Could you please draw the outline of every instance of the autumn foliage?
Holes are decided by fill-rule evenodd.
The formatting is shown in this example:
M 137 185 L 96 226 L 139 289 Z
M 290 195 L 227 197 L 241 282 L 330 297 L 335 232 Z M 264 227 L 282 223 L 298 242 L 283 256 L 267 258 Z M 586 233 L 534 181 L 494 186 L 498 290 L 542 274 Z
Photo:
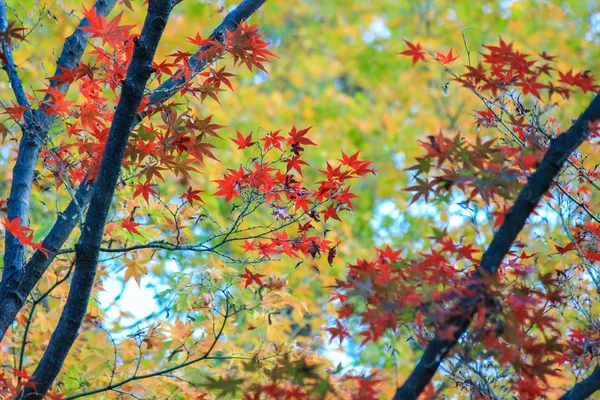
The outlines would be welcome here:
M 591 326 L 565 325 L 562 317 L 572 306 L 573 296 L 594 296 L 597 291 L 588 285 L 574 286 L 578 276 L 600 259 L 597 218 L 586 204 L 597 179 L 598 164 L 580 155 L 570 155 L 560 178 L 553 181 L 553 188 L 537 210 L 550 209 L 559 195 L 564 195 L 578 215 L 573 224 L 567 227 L 573 240 L 565 245 L 554 243 L 551 250 L 542 254 L 529 250 L 526 241 L 515 241 L 495 277 L 479 267 L 481 249 L 448 231 L 437 231 L 428 238 L 427 251 L 419 253 L 386 247 L 376 249 L 376 257 L 370 260 L 359 260 L 350 266 L 346 280 L 338 283 L 332 298 L 339 301 L 337 326 L 329 331 L 341 341 L 353 335 L 338 321 L 343 319 L 361 324 L 356 333 L 362 345 L 390 334 L 414 337 L 416 346 L 423 347 L 435 337 L 452 340 L 459 327 L 455 323 L 466 316 L 470 321 L 469 331 L 459 340 L 455 355 L 458 373 L 462 364 L 485 361 L 486 369 L 495 368 L 498 372 L 493 382 L 479 383 L 468 375 L 450 375 L 462 391 L 478 398 L 487 398 L 492 393 L 516 393 L 519 398 L 544 398 L 553 391 L 550 377 L 562 377 L 563 371 L 588 370 L 595 353 L 586 351 L 596 343 L 597 328 L 593 321 Z M 414 185 L 403 189 L 413 194 L 410 204 L 421 201 L 437 204 L 450 203 L 459 199 L 462 208 L 481 207 L 487 212 L 492 233 L 501 227 L 519 192 L 540 164 L 552 141 L 561 132 L 543 106 L 555 96 L 567 99 L 576 91 L 596 91 L 598 87 L 590 73 L 557 70 L 552 63 L 555 58 L 544 53 L 535 58 L 520 52 L 500 38 L 499 45 L 487 45 L 478 66 L 465 66 L 465 71 L 447 69 L 453 79 L 479 98 L 486 109 L 473 111 L 474 125 L 482 129 L 471 141 L 459 133 L 452 136 L 441 131 L 420 142 L 424 152 L 408 170 L 413 174 Z M 535 267 L 571 253 L 577 253 L 574 263 L 555 269 Z M 399 54 L 412 57 L 413 65 L 418 61 L 427 61 L 420 45 L 405 41 L 409 48 Z M 594 121 L 587 121 L 587 140 L 596 145 L 599 138 Z M 491 128 L 503 134 L 498 138 L 486 139 L 482 137 Z M 455 60 L 437 53 L 436 61 L 444 66 Z M 595 282 L 595 272 L 589 276 L 583 281 Z
M 54 74 L 26 85 L 13 52 L 29 43 L 29 28 L 8 19 L 4 5 L 0 5 L 1 60 L 14 97 L 0 104 L 2 149 L 11 151 L 12 187 L 0 186 L 5 255 L 1 287 L 0 398 L 154 398 L 333 399 L 436 398 L 443 395 L 480 399 L 503 398 L 541 399 L 595 392 L 600 387 L 581 378 L 596 376 L 600 338 L 595 299 L 600 291 L 600 220 L 595 212 L 600 168 L 594 153 L 600 140 L 600 110 L 595 100 L 571 129 L 561 128 L 555 110 L 559 104 L 600 89 L 591 72 L 559 67 L 557 58 L 542 50 L 531 56 L 504 39 L 483 45 L 477 58 L 454 48 L 434 49 L 414 39 L 395 42 L 397 55 L 380 53 L 387 63 L 437 71 L 448 86 L 470 94 L 481 106 L 468 111 L 469 130 L 460 132 L 441 126 L 417 139 L 419 151 L 398 174 L 411 179 L 396 195 L 408 195 L 405 209 L 447 217 L 442 228 L 435 225 L 407 248 L 386 241 L 357 248 L 354 236 L 363 222 L 355 216 L 361 197 L 379 179 L 377 158 L 341 144 L 332 150 L 319 142 L 324 136 L 341 135 L 301 121 L 284 126 L 231 127 L 220 104 L 224 96 L 236 97 L 238 85 L 259 85 L 279 58 L 268 37 L 247 20 L 266 0 L 244 0 L 227 14 L 222 7 L 215 12 L 223 22 L 211 34 L 195 32 L 181 40 L 183 49 L 160 49 L 159 44 L 177 0 L 152 0 L 143 5 L 112 1 L 81 7 L 82 20 L 65 44 Z M 153 312 L 146 317 L 116 306 L 130 284 L 155 288 Z M 334 349 L 359 362 L 376 353 L 380 361 L 351 369 L 335 361 Z M 146 15 L 143 25 L 125 23 L 134 9 Z M 346 77 L 336 83 L 343 91 L 360 93 L 367 89 L 349 85 Z M 104 293 L 120 293 L 106 306 Z M 79 54 L 74 43 L 88 44 Z M 112 7 L 124 9 L 109 18 Z

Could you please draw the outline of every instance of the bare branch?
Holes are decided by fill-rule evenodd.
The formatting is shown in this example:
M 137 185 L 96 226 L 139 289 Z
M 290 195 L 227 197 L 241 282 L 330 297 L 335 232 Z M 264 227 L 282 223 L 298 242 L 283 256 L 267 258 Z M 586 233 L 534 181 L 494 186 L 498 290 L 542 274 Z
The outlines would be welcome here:
M 252 357 L 228 356 L 210 356 L 214 348 L 220 340 L 229 318 L 236 313 L 234 312 L 230 314 L 229 311 L 230 304 L 228 298 L 227 300 L 225 314 L 221 325 L 218 331 L 215 335 L 209 347 L 203 355 L 170 367 L 160 370 L 141 375 L 135 374 L 132 376 L 121 381 L 96 389 L 87 391 L 74 395 L 66 397 L 65 400 L 78 398 L 82 397 L 114 390 L 128 383 L 149 378 L 168 374 L 169 373 L 197 363 L 201 361 L 212 359 L 216 360 L 239 359 L 252 359 Z

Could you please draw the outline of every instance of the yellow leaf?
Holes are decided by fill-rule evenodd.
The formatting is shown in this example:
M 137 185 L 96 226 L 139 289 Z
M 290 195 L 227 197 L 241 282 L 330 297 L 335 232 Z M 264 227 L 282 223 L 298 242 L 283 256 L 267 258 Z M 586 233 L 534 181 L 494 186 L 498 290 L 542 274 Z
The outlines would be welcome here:
M 126 271 L 125 275 L 124 282 L 126 282 L 133 277 L 139 287 L 141 282 L 141 277 L 148 273 L 148 267 L 147 260 L 142 260 L 135 254 L 133 259 L 127 258 L 123 259 L 123 263 L 124 263 L 126 267 Z
M 165 323 L 168 327 L 170 331 L 170 338 L 181 341 L 191 336 L 194 330 L 194 329 L 190 320 L 185 323 L 183 323 L 178 317 L 173 325 L 167 322 Z
M 160 333 L 159 325 L 153 324 L 149 327 L 143 342 L 147 345 L 147 349 L 160 349 L 162 346 L 162 344 L 165 336 Z
M 262 304 L 265 309 L 272 312 L 273 311 L 278 310 L 286 306 L 291 306 L 295 310 L 302 313 L 310 313 L 305 303 L 298 300 L 297 298 L 286 292 L 270 292 L 263 296 Z
M 94 374 L 98 374 L 102 370 L 110 367 L 105 354 L 99 354 L 95 352 L 81 360 L 81 364 L 85 367 L 86 372 Z

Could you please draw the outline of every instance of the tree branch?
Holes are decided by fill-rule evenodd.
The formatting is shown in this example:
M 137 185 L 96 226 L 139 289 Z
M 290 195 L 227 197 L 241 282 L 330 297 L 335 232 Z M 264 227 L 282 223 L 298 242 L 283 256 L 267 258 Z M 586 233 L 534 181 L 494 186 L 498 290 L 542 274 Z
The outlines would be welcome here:
M 172 75 L 180 78 L 170 78 L 158 87 L 150 98 L 149 104 L 154 105 L 162 103 L 174 95 L 181 87 L 209 65 L 211 61 L 202 56 L 213 46 L 210 44 L 200 48 L 190 59 L 190 65 L 192 69 L 192 73 L 187 81 L 181 69 Z M 209 38 L 223 42 L 226 31 L 230 32 L 235 30 L 242 20 L 248 19 L 251 15 L 263 5 L 268 0 L 244 0 L 232 11 L 225 17 L 223 21 L 213 32 Z M 140 117 L 145 116 L 141 113 Z
M 9 81 L 18 105 L 29 108 L 30 106 L 23 88 L 22 81 L 18 74 L 14 61 L 11 47 L 4 38 L 4 37 L 0 38 L 3 58 L 2 68 L 6 71 Z M 6 13 L 6 7 L 5 0 L 0 0 L 0 32 L 4 32 L 8 27 L 8 19 Z M 24 115 L 29 118 L 31 118 L 31 110 L 27 110 Z
M 42 399 L 58 374 L 71 347 L 76 339 L 85 314 L 95 278 L 98 255 L 107 216 L 121 171 L 121 167 L 131 129 L 137 115 L 137 110 L 144 94 L 146 83 L 154 71 L 152 61 L 173 7 L 176 3 L 172 0 L 150 0 L 147 13 L 140 37 L 135 39 L 132 59 L 122 86 L 121 95 L 114 114 L 99 172 L 96 185 L 76 249 L 76 264 L 67 300 L 57 327 L 43 356 L 33 375 L 32 381 L 36 383 L 35 388 L 27 387 L 21 392 L 20 399 Z
M 592 374 L 583 380 L 575 384 L 572 389 L 559 398 L 562 400 L 583 400 L 587 398 L 600 389 L 600 366 L 596 367 Z
M 229 300 L 226 295 L 226 308 L 224 318 L 222 323 L 212 342 L 209 347 L 203 355 L 190 360 L 186 360 L 179 364 L 174 366 L 140 375 L 136 374 L 119 382 L 112 383 L 104 387 L 87 391 L 74 395 L 66 397 L 65 400 L 69 400 L 82 397 L 105 392 L 118 388 L 128 383 L 135 381 L 168 374 L 169 373 L 208 359 L 220 360 L 233 359 L 243 359 L 243 357 L 237 356 L 210 356 L 210 355 L 220 339 L 227 324 L 228 320 L 235 312 L 232 314 L 229 313 L 229 309 L 230 305 Z M 252 359 L 252 357 L 248 357 L 247 359 Z
M 477 272 L 477 276 L 495 275 L 503 260 L 517 236 L 524 226 L 529 216 L 537 205 L 542 197 L 550 188 L 554 179 L 558 175 L 569 155 L 588 137 L 588 124 L 600 118 L 600 96 L 596 96 L 588 107 L 572 126 L 568 130 L 553 140 L 546 154 L 537 170 L 531 175 L 492 240 L 481 260 Z M 468 327 L 471 319 L 480 305 L 471 299 L 463 305 L 465 309 L 464 316 L 454 321 L 449 321 L 456 329 L 452 339 L 441 338 L 437 336 L 429 343 L 422 357 L 406 381 L 396 392 L 394 400 L 416 399 L 430 381 L 441 363 Z M 481 286 L 473 288 L 480 292 L 486 290 Z
M 55 114 L 46 114 L 41 107 L 35 110 L 25 113 L 22 128 L 22 135 L 15 165 L 13 169 L 11 189 L 8 201 L 8 209 L 7 216 L 9 220 L 20 217 L 20 225 L 27 226 L 28 215 L 30 198 L 36 163 L 43 144 L 43 140 L 55 119 Z M 89 25 L 87 19 L 83 19 L 73 34 L 66 39 L 62 52 L 57 62 L 56 74 L 60 73 L 62 68 L 71 69 L 78 65 L 88 40 L 91 34 L 79 28 Z M 26 258 L 26 250 L 24 245 L 9 232 L 6 232 L 5 241 L 4 268 L 2 275 L 2 281 L 14 274 L 21 272 Z M 27 101 L 22 85 L 15 68 L 13 73 L 9 73 L 9 77 L 19 103 Z M 94 6 L 98 15 L 108 15 L 118 0 L 97 0 Z M 57 80 L 51 80 L 50 85 L 59 89 L 62 93 L 66 93 L 70 85 L 66 83 L 57 87 Z M 46 95 L 43 101 L 49 101 L 50 97 Z
M 31 309 L 27 321 L 23 335 L 19 360 L 18 369 L 22 371 L 24 364 L 26 347 L 28 343 L 28 335 L 31 324 L 34 318 L 37 306 L 43 302 L 45 298 L 49 296 L 54 290 L 68 280 L 70 276 L 74 266 L 72 263 L 64 276 L 57 279 L 55 283 L 47 290 L 41 295 L 33 300 L 31 304 Z

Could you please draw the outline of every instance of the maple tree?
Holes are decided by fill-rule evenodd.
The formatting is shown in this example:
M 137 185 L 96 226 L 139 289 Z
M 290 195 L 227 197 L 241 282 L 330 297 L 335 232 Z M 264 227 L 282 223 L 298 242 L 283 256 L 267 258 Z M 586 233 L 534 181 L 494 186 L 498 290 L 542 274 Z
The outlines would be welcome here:
M 30 46 L 37 31 L 7 17 L 20 15 L 0 1 L 1 61 L 13 94 L 2 102 L 2 140 L 12 156 L 3 158 L 13 170 L 11 185 L 2 187 L 4 258 L 0 296 L 1 355 L 0 396 L 8 398 L 195 398 L 300 399 L 311 398 L 398 399 L 452 395 L 480 398 L 583 398 L 598 390 L 598 322 L 596 313 L 599 219 L 594 210 L 598 195 L 598 99 L 562 134 L 557 110 L 599 88 L 590 71 L 577 72 L 541 50 L 531 57 L 501 38 L 480 48 L 480 59 L 462 42 L 423 44 L 417 39 L 391 40 L 393 50 L 384 55 L 378 41 L 366 51 L 358 69 L 394 64 L 408 78 L 411 70 L 443 81 L 441 93 L 467 93 L 475 105 L 461 134 L 419 111 L 435 132 L 422 140 L 406 140 L 408 121 L 393 116 L 400 96 L 386 79 L 371 82 L 340 68 L 323 43 L 306 53 L 324 54 L 329 74 L 336 74 L 334 89 L 318 93 L 329 102 L 314 101 L 304 95 L 299 113 L 283 123 L 276 116 L 286 95 L 264 95 L 256 88 L 279 56 L 286 72 L 275 77 L 309 93 L 308 79 L 287 66 L 305 65 L 298 59 L 284 57 L 248 18 L 259 9 L 281 13 L 281 6 L 261 0 L 245 0 L 235 7 L 205 5 L 211 16 L 225 16 L 213 33 L 187 32 L 186 49 L 170 48 L 168 22 L 182 19 L 177 0 L 150 0 L 144 5 L 128 1 L 102 0 L 74 11 L 84 17 L 65 42 L 53 75 L 32 80 L 14 55 Z M 407 195 L 406 210 L 435 210 L 435 216 L 464 212 L 459 225 L 415 219 L 402 242 L 397 232 L 371 250 L 369 243 L 386 227 L 375 218 L 374 231 L 364 231 L 375 181 L 381 187 L 395 187 L 399 175 L 411 177 L 392 197 Z M 416 144 L 422 153 L 403 173 L 375 172 L 392 158 L 386 145 L 361 146 L 357 132 L 367 132 L 371 142 L 379 107 L 370 107 L 375 98 L 391 98 L 380 123 L 390 132 L 403 125 L 398 146 Z M 153 314 L 140 318 L 119 307 L 118 299 L 130 283 L 142 288 L 151 277 L 157 289 Z M 261 124 L 236 123 L 235 102 L 247 96 L 266 101 Z M 333 362 L 327 353 L 338 345 L 362 364 L 358 371 Z M 102 294 L 115 278 L 124 286 L 113 302 L 104 305 Z M 262 26 L 275 38 L 286 35 L 280 20 Z M 336 123 L 314 117 L 330 102 Z M 377 18 L 369 34 L 386 35 Z M 343 47 L 354 33 L 344 25 Z M 359 144 L 350 144 L 336 132 L 342 131 Z M 330 24 L 346 24 L 346 18 L 332 18 Z M 445 110 L 452 127 L 458 118 Z M 301 17 L 310 6 L 298 6 Z
M 352 207 L 348 181 L 373 171 L 355 156 L 353 163 L 323 170 L 324 178 L 312 191 L 301 181 L 304 147 L 317 145 L 307 135 L 310 128 L 270 131 L 261 138 L 264 146 L 251 141 L 252 133 L 241 139 L 239 151 L 256 144 L 254 158 L 225 173 L 212 197 L 225 197 L 225 204 L 239 198 L 242 203 L 231 211 L 228 226 L 221 227 L 203 206 L 202 190 L 190 186 L 172 202 L 155 184 L 170 175 L 192 181 L 209 159 L 219 162 L 209 138 L 219 138 L 217 131 L 225 127 L 167 100 L 173 96 L 217 100 L 223 85 L 233 91 L 232 73 L 211 67 L 230 54 L 233 67 L 243 66 L 263 70 L 273 56 L 257 27 L 245 21 L 264 1 L 245 1 L 234 9 L 206 40 L 197 35 L 189 41 L 199 49 L 194 53 L 178 50 L 159 63 L 153 58 L 171 12 L 178 1 L 148 1 L 146 20 L 140 33 L 133 33 L 134 25 L 121 24 L 122 13 L 111 19 L 106 16 L 117 2 L 98 1 L 91 9 L 82 8 L 85 18 L 67 40 L 53 76 L 49 77 L 40 100 L 25 93 L 12 54 L 15 39 L 25 40 L 22 28 L 7 27 L 3 41 L 3 63 L 18 103 L 3 108 L 10 121 L 15 121 L 23 132 L 14 169 L 7 214 L 3 222 L 6 238 L 1 294 L 2 310 L 1 335 L 14 343 L 14 331 L 21 335 L 20 359 L 9 374 L 2 373 L 3 396 L 26 398 L 64 398 L 66 390 L 49 390 L 58 375 L 84 321 L 93 323 L 99 318 L 87 309 L 93 291 L 102 286 L 96 278 L 100 253 L 131 254 L 120 258 L 126 269 L 124 280 L 134 279 L 139 285 L 153 250 L 212 253 L 227 260 L 251 266 L 276 257 L 315 259 L 323 252 L 332 263 L 336 248 L 321 234 L 309 234 L 310 220 L 319 221 L 321 208 L 339 220 L 339 213 Z M 246 268 L 244 274 L 215 266 L 202 273 L 194 287 L 204 288 L 193 308 L 204 314 L 205 327 L 191 325 L 191 320 L 164 322 L 174 346 L 162 344 L 163 330 L 158 322 L 133 339 L 141 353 L 134 370 L 120 372 L 116 358 L 108 381 L 97 380 L 93 389 L 82 388 L 70 398 L 121 390 L 131 382 L 161 376 L 209 358 L 226 361 L 229 357 L 213 356 L 228 320 L 252 309 L 234 299 L 232 282 L 245 278 L 245 288 L 255 284 L 263 301 L 252 308 L 264 307 L 276 314 L 278 309 L 294 303 L 285 289 L 286 277 L 269 277 Z M 24 365 L 36 307 L 53 296 L 53 291 L 68 281 L 69 289 L 59 321 L 35 370 L 29 375 Z M 46 178 L 71 199 L 44 240 L 33 242 L 33 230 L 28 228 L 29 202 L 34 183 Z M 129 193 L 133 187 L 131 202 L 114 216 L 108 216 L 115 192 Z M 143 374 L 140 364 L 147 351 L 162 349 L 163 360 Z M 264 207 L 274 209 L 272 224 L 259 225 L 249 222 L 254 211 Z M 234 260 L 225 249 L 242 240 L 247 253 L 257 249 L 257 256 Z M 141 217 L 135 210 L 159 206 L 163 215 Z M 63 247 L 80 223 L 79 237 L 73 249 Z M 82 96 L 79 101 L 66 99 L 69 87 L 76 85 Z M 228 381 L 210 381 L 204 386 L 229 391 Z M 288 351 L 278 350 L 282 362 L 299 362 L 302 358 L 291 359 Z M 39 158 L 44 161 L 45 171 L 41 176 L 33 176 Z M 306 393 L 297 384 L 288 383 L 290 393 Z M 87 39 L 92 45 L 87 56 L 79 43 Z M 45 287 L 53 278 L 43 279 L 50 266 L 56 282 Z M 55 124 L 64 126 L 64 134 L 50 131 Z M 200 241 L 194 241 L 196 227 L 204 232 Z M 149 234 L 146 229 L 153 223 L 161 226 Z M 6 7 L 2 8 L 1 20 L 6 22 Z M 117 226 L 126 236 L 113 234 Z M 202 338 L 192 338 L 200 329 Z M 190 226 L 187 222 L 191 217 L 197 221 Z M 236 358 L 251 361 L 255 356 Z M 305 221 L 300 231 L 294 226 Z
M 465 207 L 480 203 L 490 216 L 492 240 L 481 257 L 471 243 L 455 239 L 445 230 L 434 235 L 425 253 L 404 255 L 389 247 L 377 249 L 377 259 L 361 260 L 351 266 L 346 280 L 337 283 L 338 297 L 341 301 L 340 318 L 358 317 L 364 330 L 358 333 L 364 337 L 362 344 L 382 338 L 386 332 L 408 331 L 423 349 L 421 360 L 395 394 L 394 399 L 415 399 L 424 392 L 439 367 L 447 358 L 452 359 L 449 375 L 462 390 L 477 398 L 506 397 L 513 391 L 520 398 L 546 398 L 553 389 L 548 377 L 559 376 L 561 369 L 588 371 L 594 355 L 581 350 L 597 340 L 597 318 L 591 317 L 584 331 L 578 326 L 570 326 L 568 337 L 560 318 L 569 308 L 569 298 L 576 292 L 590 297 L 598 294 L 595 275 L 593 266 L 600 258 L 597 236 L 599 219 L 585 203 L 592 200 L 591 188 L 597 188 L 597 162 L 573 151 L 588 139 L 592 148 L 598 144 L 597 122 L 600 117 L 600 101 L 597 96 L 567 131 L 562 133 L 543 104 L 552 100 L 553 95 L 568 99 L 574 90 L 596 91 L 598 87 L 589 72 L 563 72 L 550 65 L 554 58 L 543 52 L 536 61 L 500 38 L 498 46 L 487 45 L 477 66 L 466 65 L 464 74 L 447 68 L 453 80 L 474 93 L 486 108 L 474 114 L 477 126 L 498 130 L 503 136 L 485 141 L 478 134 L 473 142 L 457 133 L 452 139 L 441 132 L 420 143 L 426 152 L 408 171 L 414 171 L 415 185 L 404 189 L 415 193 L 411 201 L 448 203 L 451 195 L 458 196 Z M 544 207 L 550 208 L 563 195 L 572 208 L 572 224 L 564 223 L 572 241 L 565 246 L 553 245 L 557 252 L 544 255 L 529 252 L 526 242 L 516 241 L 530 216 Z M 560 398 L 585 398 L 600 388 L 597 367 L 588 378 L 578 383 Z M 577 252 L 576 260 L 556 270 L 542 270 L 536 267 L 541 260 L 563 255 L 571 251 Z M 477 376 L 480 372 L 471 366 L 471 374 L 462 372 L 463 364 L 478 363 L 485 359 L 486 369 L 499 368 L 492 382 Z M 410 49 L 398 53 L 412 58 L 412 64 L 427 60 L 420 45 L 405 41 Z M 574 278 L 581 262 L 585 269 L 583 282 L 577 287 Z M 332 332 L 342 340 L 348 334 L 338 321 Z M 436 61 L 443 65 L 452 63 L 451 51 L 446 58 L 437 51 Z M 367 308 L 357 310 L 349 300 L 355 298 L 364 299 Z M 560 86 L 551 82 L 557 73 Z

